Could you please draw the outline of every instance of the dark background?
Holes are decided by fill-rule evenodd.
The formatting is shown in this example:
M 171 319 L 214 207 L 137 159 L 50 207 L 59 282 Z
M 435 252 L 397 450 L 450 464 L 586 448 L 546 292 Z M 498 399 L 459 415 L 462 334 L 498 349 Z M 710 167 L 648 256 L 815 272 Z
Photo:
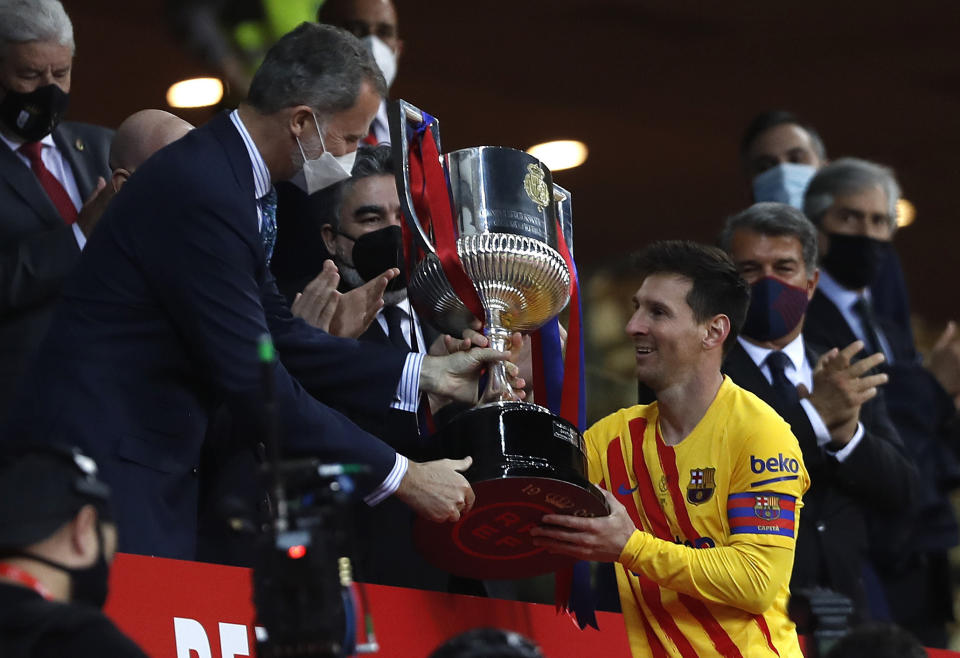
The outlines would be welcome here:
M 935 324 L 956 316 L 957 247 L 960 237 L 955 206 L 960 154 L 960 3 L 949 1 L 878 2 L 809 0 L 803 3 L 746 1 L 709 2 L 614 0 L 497 0 L 471 3 L 399 1 L 400 33 L 406 44 L 393 92 L 440 118 L 445 151 L 485 143 L 523 148 L 548 139 L 576 138 L 588 143 L 590 158 L 578 169 L 558 173 L 555 180 L 574 192 L 577 261 L 588 270 L 619 259 L 652 239 L 680 237 L 712 241 L 724 217 L 749 203 L 747 185 L 739 173 L 736 148 L 742 128 L 759 110 L 788 107 L 819 127 L 831 156 L 856 155 L 894 166 L 906 195 L 917 207 L 917 222 L 899 232 L 895 241 L 903 259 L 915 311 Z M 165 21 L 163 0 L 64 0 L 75 25 L 77 46 L 70 117 L 114 127 L 131 112 L 148 107 L 166 108 L 164 94 L 172 81 L 209 72 L 180 49 Z M 209 109 L 177 112 L 199 124 L 211 116 Z

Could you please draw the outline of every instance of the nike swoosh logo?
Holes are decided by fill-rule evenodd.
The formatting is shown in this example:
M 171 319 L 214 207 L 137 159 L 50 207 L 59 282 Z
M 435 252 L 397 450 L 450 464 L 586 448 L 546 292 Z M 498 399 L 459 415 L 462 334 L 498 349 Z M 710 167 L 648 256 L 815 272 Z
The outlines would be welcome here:
M 621 484 L 618 489 L 618 495 L 630 495 L 638 489 L 638 486 L 631 489 L 627 489 L 625 484 Z

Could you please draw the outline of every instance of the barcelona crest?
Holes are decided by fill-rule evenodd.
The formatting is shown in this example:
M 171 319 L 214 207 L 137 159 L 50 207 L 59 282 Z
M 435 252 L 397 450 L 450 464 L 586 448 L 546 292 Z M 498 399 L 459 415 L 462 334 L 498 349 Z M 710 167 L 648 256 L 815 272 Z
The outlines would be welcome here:
M 687 486 L 687 501 L 695 505 L 704 503 L 711 499 L 715 490 L 715 468 L 691 469 L 690 473 L 691 475 L 689 484 Z
M 768 521 L 779 519 L 781 515 L 780 502 L 779 495 L 755 495 L 754 513 L 756 517 Z

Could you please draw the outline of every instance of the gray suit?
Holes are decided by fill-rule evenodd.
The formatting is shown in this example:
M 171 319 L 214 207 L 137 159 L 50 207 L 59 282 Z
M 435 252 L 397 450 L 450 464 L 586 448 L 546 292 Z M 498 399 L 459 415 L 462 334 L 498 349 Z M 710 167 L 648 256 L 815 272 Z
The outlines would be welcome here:
M 80 252 L 72 228 L 65 224 L 32 171 L 4 144 L 0 142 L 0 418 L 5 416 L 11 395 L 15 390 L 49 324 L 52 309 L 58 298 L 63 280 L 79 259 Z M 64 122 L 53 133 L 54 141 L 72 171 L 82 199 L 86 200 L 95 188 L 98 175 L 109 179 L 108 154 L 113 131 L 92 125 Z

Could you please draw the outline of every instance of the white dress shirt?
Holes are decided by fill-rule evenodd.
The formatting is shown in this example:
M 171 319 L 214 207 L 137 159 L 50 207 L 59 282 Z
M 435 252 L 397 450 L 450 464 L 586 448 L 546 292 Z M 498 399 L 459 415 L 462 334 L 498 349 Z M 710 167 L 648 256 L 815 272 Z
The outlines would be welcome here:
M 426 354 L 428 350 L 429 346 L 425 345 L 425 340 L 423 335 L 420 321 L 418 316 L 412 308 L 408 297 L 394 305 L 401 311 L 401 330 L 404 338 L 410 346 L 413 344 L 410 339 L 411 329 L 411 323 L 416 333 L 416 342 L 419 353 Z M 377 313 L 376 320 L 386 336 L 389 336 L 389 328 L 383 312 L 383 307 Z
M 809 392 L 813 393 L 813 370 L 807 358 L 802 333 L 781 350 L 788 358 L 788 364 L 785 370 L 785 375 L 790 382 L 795 385 L 803 383 Z M 822 447 L 831 442 L 832 438 L 826 425 L 809 399 L 803 399 L 799 401 L 809 420 L 817 438 L 818 445 Z M 751 359 L 758 367 L 768 382 L 772 384 L 772 377 L 769 366 L 766 361 L 767 357 L 773 350 L 753 344 L 746 340 L 742 336 L 738 336 L 738 341 Z M 858 422 L 854 437 L 839 451 L 824 450 L 841 462 L 851 454 L 862 439 L 864 432 L 862 425 Z
M 862 294 L 845 288 L 840 284 L 825 270 L 821 268 L 818 290 L 828 298 L 839 310 L 857 339 L 869 344 L 865 328 L 858 313 L 852 308 L 862 296 L 872 306 L 870 290 L 866 287 Z M 879 347 L 884 353 L 887 363 L 893 363 L 893 354 L 889 344 L 880 326 L 876 327 L 881 344 Z

